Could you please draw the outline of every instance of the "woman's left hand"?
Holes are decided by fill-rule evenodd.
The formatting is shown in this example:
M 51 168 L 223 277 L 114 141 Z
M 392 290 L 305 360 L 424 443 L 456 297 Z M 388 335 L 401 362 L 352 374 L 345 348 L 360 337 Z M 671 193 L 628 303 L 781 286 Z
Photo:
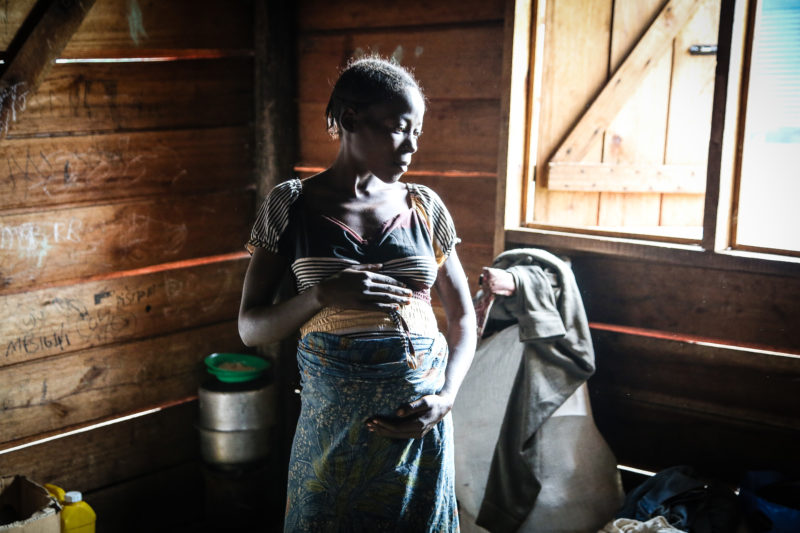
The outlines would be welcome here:
M 374 417 L 366 421 L 368 430 L 382 436 L 398 439 L 421 438 L 445 416 L 452 409 L 453 399 L 448 395 L 438 395 L 434 394 L 424 396 L 410 403 L 400 407 L 397 411 L 397 417 L 390 418 Z

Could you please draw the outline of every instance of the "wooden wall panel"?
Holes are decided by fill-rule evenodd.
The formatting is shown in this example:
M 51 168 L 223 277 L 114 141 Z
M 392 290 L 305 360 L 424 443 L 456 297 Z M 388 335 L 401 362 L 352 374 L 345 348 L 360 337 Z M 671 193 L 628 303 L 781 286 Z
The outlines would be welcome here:
M 800 420 L 796 416 L 800 406 L 800 395 L 795 394 L 800 380 L 800 357 L 779 356 L 772 354 L 632 335 L 594 329 L 593 339 L 598 362 L 596 375 L 592 378 L 593 382 L 603 393 L 613 393 L 645 404 L 657 404 L 712 415 L 724 420 L 736 420 L 740 423 L 775 427 L 797 431 L 800 438 Z
M 499 101 L 489 100 L 466 101 L 446 100 L 430 100 L 423 124 L 424 133 L 419 142 L 419 149 L 412 159 L 411 170 L 423 172 L 433 171 L 497 172 L 497 132 L 500 124 Z M 299 122 L 301 133 L 298 160 L 299 166 L 326 167 L 333 162 L 338 151 L 338 141 L 330 137 L 325 128 L 324 111 L 327 103 L 300 103 Z
M 110 418 L 140 409 L 162 405 L 196 395 L 198 386 L 205 372 L 202 359 L 213 352 L 243 352 L 235 322 L 224 322 L 212 326 L 155 336 L 138 341 L 108 345 L 11 366 L 0 374 L 0 402 L 2 406 L 3 428 L 0 443 L 80 425 L 94 420 Z
M 25 98 L 25 108 L 10 127 L 8 137 L 80 134 L 126 130 L 229 126 L 247 124 L 253 117 L 252 76 L 252 57 L 229 58 L 145 63 L 55 64 L 34 95 L 19 95 Z
M 449 27 L 421 30 L 416 28 L 402 31 L 337 34 L 314 34 L 302 37 L 299 44 L 298 71 L 300 76 L 298 85 L 300 101 L 327 103 L 338 74 L 349 58 L 360 53 L 375 53 L 394 57 L 404 65 L 412 69 L 416 77 L 421 81 L 424 91 L 429 98 L 442 99 L 499 99 L 503 28 L 500 23 L 471 27 Z M 475 65 L 481 65 L 480 69 L 471 68 Z
M 4 357 L 0 357 L 0 373 L 5 366 L 103 345 L 128 341 L 232 319 L 237 316 L 242 282 L 247 264 L 247 260 L 230 260 L 183 268 L 171 269 L 136 276 L 111 278 L 59 287 L 46 288 L 4 296 L 0 301 L 0 348 Z
M 642 403 L 625 396 L 607 394 L 595 389 L 590 379 L 591 400 L 596 424 L 621 464 L 656 472 L 667 467 L 682 464 L 695 466 L 709 475 L 734 483 L 740 482 L 742 474 L 748 470 L 776 470 L 786 472 L 798 472 L 797 450 L 798 431 L 741 424 L 735 419 L 722 419 L 699 412 L 686 411 L 669 406 Z
M 0 199 L 0 209 L 27 208 L 140 196 L 243 188 L 251 182 L 252 154 L 251 129 L 244 127 L 189 130 L 134 132 L 87 136 L 6 140 L 0 146 Z
M 136 419 L 84 431 L 89 423 L 181 401 L 196 394 L 204 355 L 218 350 L 239 351 L 242 347 L 235 324 L 247 260 L 242 248 L 254 215 L 254 1 L 243 0 L 230 3 L 211 1 L 105 0 L 95 4 L 37 91 L 29 94 L 18 87 L 6 93 L 16 114 L 0 152 L 0 389 L 1 449 L 48 435 L 55 440 L 0 454 L 0 470 L 83 491 L 86 495 L 104 494 L 98 510 L 120 516 L 109 502 L 124 506 L 135 479 L 166 479 L 192 496 L 197 482 L 178 484 L 177 479 L 200 479 L 194 401 Z M 20 0 L 0 4 L 0 50 L 6 50 L 36 1 Z M 108 514 L 98 520 L 98 530 L 122 531 Z M 129 531 L 154 529 L 143 521 Z M 157 497 L 173 502 L 163 486 Z M 151 502 L 137 501 L 141 509 L 152 510 Z M 7 62 L 14 50 L 0 54 Z M 70 429 L 79 433 L 58 438 Z
M 573 256 L 573 268 L 583 295 L 590 321 L 652 329 L 675 334 L 692 335 L 738 343 L 753 344 L 777 350 L 800 352 L 800 330 L 793 326 L 800 322 L 800 278 L 766 275 L 726 270 L 717 270 L 597 256 Z
M 494 199 L 495 191 L 495 179 L 491 177 L 459 177 L 455 178 L 430 175 L 415 175 L 405 178 L 406 181 L 428 186 L 439 195 L 447 207 L 453 219 L 460 238 L 466 243 L 489 243 L 493 234 L 493 226 L 491 222 L 494 212 L 488 208 L 489 202 Z
M 496 189 L 495 179 L 491 177 L 458 178 L 415 175 L 404 179 L 408 181 L 427 185 L 439 194 L 452 216 L 459 237 L 463 242 L 457 246 L 457 252 L 468 278 L 470 289 L 473 293 L 477 291 L 477 282 L 482 266 L 489 266 L 493 259 L 492 240 L 494 228 L 493 223 L 494 212 L 490 202 L 494 200 Z
M 224 193 L 138 200 L 119 203 L 0 216 L 0 278 L 2 282 L 0 293 L 14 291 L 60 280 L 84 277 L 156 264 L 241 250 L 249 235 L 253 201 L 252 193 Z
M 172 407 L 168 407 L 156 413 L 36 445 L 0 455 L 0 471 L 20 473 L 42 483 L 53 483 L 62 487 L 86 492 L 150 473 L 199 458 L 199 440 L 194 425 L 196 420 L 197 404 L 193 401 Z
M 424 0 L 412 0 L 401 3 L 390 0 L 349 0 L 345 2 L 328 2 L 320 0 L 305 0 L 298 3 L 298 26 L 301 31 L 318 30 L 340 30 L 344 28 L 379 28 L 422 25 L 455 24 L 463 24 L 477 21 L 502 20 L 504 16 L 505 2 L 501 0 L 465 0 L 458 2 L 447 1 L 431 2 Z
M 592 332 L 598 370 L 589 382 L 594 416 L 599 428 L 608 441 L 620 463 L 655 471 L 677 464 L 688 464 L 729 481 L 738 482 L 743 472 L 749 469 L 775 469 L 783 471 L 798 471 L 800 460 L 796 453 L 796 443 L 800 437 L 800 421 L 797 417 L 800 401 L 796 391 L 800 373 L 800 357 L 782 356 L 770 353 L 606 331 L 596 328 Z
M 4 2 L 0 7 L 0 16 L 4 22 L 0 26 L 0 50 L 5 51 L 13 39 L 23 22 L 30 12 L 36 0 L 17 0 L 13 2 Z
M 474 244 L 469 242 L 462 242 L 456 249 L 460 260 L 467 276 L 470 292 L 473 296 L 479 290 L 478 280 L 484 266 L 491 266 L 494 259 L 494 251 L 492 245 L 483 243 Z
M 134 58 L 142 49 L 252 49 L 252 33 L 240 29 L 249 27 L 252 14 L 252 1 L 246 0 L 225 3 L 212 0 L 171 0 L 167 2 L 156 0 L 104 0 L 95 4 L 63 53 L 63 57 L 106 57 L 110 50 L 125 51 Z M 34 4 L 36 0 L 14 0 L 0 5 L 0 50 L 5 50 Z

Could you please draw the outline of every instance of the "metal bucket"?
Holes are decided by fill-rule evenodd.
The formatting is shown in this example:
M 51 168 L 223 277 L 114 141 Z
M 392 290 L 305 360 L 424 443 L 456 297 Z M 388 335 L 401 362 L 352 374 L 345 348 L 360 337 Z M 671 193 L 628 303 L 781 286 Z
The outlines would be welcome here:
M 207 463 L 222 465 L 234 465 L 254 462 L 265 458 L 269 451 L 269 432 L 268 428 L 253 430 L 231 431 L 219 431 L 198 427 L 200 438 L 200 445 L 201 455 Z
M 198 389 L 199 413 L 197 428 L 199 432 L 201 455 L 206 462 L 221 465 L 233 465 L 253 462 L 266 458 L 270 450 L 270 430 L 275 420 L 275 386 L 262 378 L 251 382 L 232 384 L 210 380 Z

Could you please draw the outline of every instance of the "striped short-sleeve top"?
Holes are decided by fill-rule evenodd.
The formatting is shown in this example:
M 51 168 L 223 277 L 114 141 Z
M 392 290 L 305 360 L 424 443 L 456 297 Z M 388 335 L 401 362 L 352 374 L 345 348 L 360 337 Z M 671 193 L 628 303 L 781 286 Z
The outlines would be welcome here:
M 424 185 L 407 184 L 411 206 L 383 223 L 378 233 L 366 239 L 337 219 L 304 209 L 302 180 L 292 179 L 276 186 L 268 195 L 259 209 L 248 243 L 248 248 L 259 247 L 288 258 L 298 292 L 303 292 L 342 270 L 360 264 L 382 263 L 381 273 L 395 278 L 413 291 L 412 304 L 401 306 L 399 314 L 413 333 L 432 334 L 437 331 L 435 317 L 430 307 L 430 289 L 434 285 L 439 267 L 447 258 L 459 241 L 451 216 L 437 194 Z M 322 310 L 301 329 L 301 333 L 324 331 L 340 333 L 389 333 L 398 329 L 398 319 L 386 313 L 357 311 L 331 307 Z

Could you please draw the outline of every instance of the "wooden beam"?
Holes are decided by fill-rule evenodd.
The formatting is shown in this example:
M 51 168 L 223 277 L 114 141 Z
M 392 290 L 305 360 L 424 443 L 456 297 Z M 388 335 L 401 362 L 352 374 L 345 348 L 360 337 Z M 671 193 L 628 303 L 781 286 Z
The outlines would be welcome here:
M 292 177 L 292 167 L 296 161 L 297 149 L 296 135 L 297 121 L 295 70 L 295 47 L 286 44 L 296 42 L 294 22 L 296 20 L 294 3 L 284 0 L 277 1 L 257 0 L 254 4 L 255 89 L 254 93 L 255 119 L 255 175 L 259 201 L 264 198 L 275 185 Z
M 551 158 L 552 162 L 572 162 L 581 161 L 591 147 L 593 142 L 598 139 L 649 71 L 651 65 L 655 65 L 657 59 L 671 44 L 674 38 L 685 24 L 695 13 L 701 4 L 700 0 L 669 0 L 626 59 L 620 66 L 570 132 Z
M 702 245 L 704 249 L 719 251 L 728 249 L 734 240 L 733 222 L 738 219 L 735 207 L 741 163 L 741 145 L 739 141 L 743 136 L 749 69 L 748 64 L 750 34 L 754 16 L 754 6 L 747 2 L 722 2 L 718 38 L 719 47 L 714 85 L 714 93 L 707 165 L 708 191 L 705 197 Z
M 507 0 L 503 45 L 500 137 L 498 151 L 496 198 L 494 221 L 493 254 L 497 255 L 505 249 L 505 227 L 517 228 L 523 220 L 523 200 L 524 188 L 527 132 L 533 132 L 534 128 L 529 121 L 528 86 L 530 61 L 532 24 L 531 20 L 534 10 L 539 11 L 542 2 L 525 2 L 513 0 Z
M 22 41 L 9 58 L 8 66 L 0 77 L 0 140 L 7 134 L 11 120 L 16 121 L 18 112 L 24 109 L 27 96 L 35 92 L 50 67 L 79 27 L 95 0 L 52 0 L 40 10 L 41 3 L 35 6 L 22 28 L 23 33 L 30 26 L 30 34 L 18 36 Z
M 688 165 L 669 165 L 635 164 L 619 165 L 604 163 L 556 163 L 550 162 L 548 174 L 548 189 L 563 191 L 619 192 L 632 193 L 692 193 L 703 194 L 705 190 L 705 172 L 703 167 Z

